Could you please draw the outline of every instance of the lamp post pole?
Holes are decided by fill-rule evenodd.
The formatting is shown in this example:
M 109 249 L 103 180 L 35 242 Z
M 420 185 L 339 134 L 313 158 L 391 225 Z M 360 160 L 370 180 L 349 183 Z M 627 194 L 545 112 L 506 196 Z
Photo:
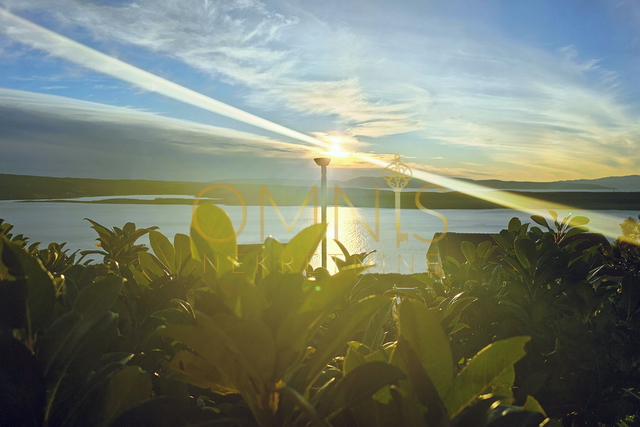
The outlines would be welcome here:
M 329 158 L 315 158 L 314 160 L 317 165 L 321 166 L 321 223 L 327 223 L 327 180 L 326 176 L 327 172 L 327 167 L 332 159 Z M 321 247 L 322 255 L 322 267 L 327 269 L 327 247 L 326 232 L 322 240 L 322 249 Z

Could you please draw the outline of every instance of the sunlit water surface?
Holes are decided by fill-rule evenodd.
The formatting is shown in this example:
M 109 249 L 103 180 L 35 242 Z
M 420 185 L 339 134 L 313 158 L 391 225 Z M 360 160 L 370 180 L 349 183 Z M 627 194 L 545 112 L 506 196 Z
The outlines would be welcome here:
M 121 227 L 127 222 L 133 222 L 139 227 L 159 226 L 159 231 L 171 238 L 177 233 L 189 234 L 192 205 L 94 204 L 47 202 L 28 203 L 12 201 L 0 201 L 0 217 L 15 226 L 14 233 L 22 233 L 29 237 L 31 242 L 66 242 L 70 249 L 90 249 L 94 247 L 97 235 L 83 218 L 90 218 L 108 227 L 115 226 Z M 379 234 L 376 234 L 375 208 L 342 208 L 338 208 L 338 239 L 353 253 L 377 250 L 370 258 L 375 263 L 370 272 L 398 272 L 402 273 L 421 272 L 426 270 L 426 254 L 429 244 L 416 238 L 414 234 L 423 239 L 432 238 L 434 233 L 444 231 L 444 223 L 440 218 L 416 209 L 401 210 L 401 231 L 408 233 L 408 240 L 401 242 L 398 249 L 396 242 L 395 209 L 379 209 Z M 449 232 L 496 233 L 507 226 L 509 220 L 515 216 L 530 222 L 529 215 L 508 209 L 487 210 L 440 210 L 436 212 L 446 217 Z M 283 242 L 289 241 L 297 232 L 314 222 L 313 208 L 304 208 L 297 223 L 292 224 L 299 207 L 278 207 L 288 226 L 294 225 L 289 233 L 274 208 L 268 205 L 264 210 L 264 237 L 272 236 Z M 258 243 L 260 239 L 261 221 L 259 206 L 248 206 L 245 229 L 238 237 L 238 243 Z M 328 210 L 329 230 L 328 254 L 342 255 L 339 249 L 332 240 L 335 236 L 335 211 L 331 206 Z M 237 229 L 242 219 L 242 209 L 238 206 L 223 206 Z M 615 218 L 616 224 L 630 216 L 637 217 L 638 211 L 599 211 Z M 316 266 L 321 264 L 317 253 L 311 263 Z M 587 212 L 577 211 L 573 214 L 590 216 Z M 335 270 L 333 262 L 329 261 L 329 269 Z M 374 235 L 365 228 L 366 222 Z M 558 212 L 563 216 L 570 212 Z M 320 220 L 319 208 L 316 216 Z M 144 238 L 140 242 L 149 244 Z

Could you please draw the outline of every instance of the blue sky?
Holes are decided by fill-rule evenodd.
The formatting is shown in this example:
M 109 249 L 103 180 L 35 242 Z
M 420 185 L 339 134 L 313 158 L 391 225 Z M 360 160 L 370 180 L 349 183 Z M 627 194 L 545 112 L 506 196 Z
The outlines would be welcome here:
M 330 143 L 339 138 L 341 149 L 387 159 L 398 153 L 412 168 L 455 177 L 548 181 L 635 174 L 640 170 L 640 3 L 632 0 L 600 1 L 336 1 L 176 0 L 98 1 L 76 0 L 0 0 L 0 79 L 0 173 L 111 178 L 181 179 L 206 181 L 222 178 L 284 178 L 317 173 L 311 160 L 324 150 L 304 140 L 245 123 L 155 91 L 155 78 L 163 79 L 290 129 Z M 74 41 L 154 75 L 145 81 L 124 78 L 114 65 L 83 54 Z M 378 169 L 352 156 L 335 158 L 331 167 L 335 178 L 380 173 Z M 66 42 L 56 41 L 42 27 L 65 37 Z

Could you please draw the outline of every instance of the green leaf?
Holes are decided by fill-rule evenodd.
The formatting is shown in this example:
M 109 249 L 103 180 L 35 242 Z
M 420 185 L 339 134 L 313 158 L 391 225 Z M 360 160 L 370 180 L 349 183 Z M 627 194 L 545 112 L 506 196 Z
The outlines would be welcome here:
M 423 366 L 421 361 L 406 339 L 402 335 L 397 343 L 392 360 L 393 364 L 400 367 L 408 375 L 408 381 L 401 381 L 399 385 L 405 396 L 402 400 L 402 410 L 404 418 L 410 420 L 408 425 L 422 425 L 444 427 L 449 427 L 449 418 L 441 397 Z
M 461 311 L 478 298 L 467 296 L 467 292 L 460 292 L 453 297 L 449 301 L 444 309 L 443 317 L 445 318 L 458 313 Z
M 374 351 L 381 345 L 385 335 L 384 325 L 387 319 L 391 314 L 392 309 L 394 302 L 390 301 L 384 305 L 373 315 L 366 328 L 364 334 L 362 341 L 368 348 Z
M 507 250 L 511 248 L 511 244 L 510 243 L 505 237 L 502 233 L 497 235 L 491 235 L 494 240 L 502 249 Z
M 298 312 L 303 313 L 309 311 L 322 312 L 328 307 L 332 307 L 340 301 L 340 300 L 353 284 L 356 276 L 363 269 L 346 269 L 326 278 L 315 280 L 315 286 L 308 291 L 305 301 Z
M 346 260 L 347 259 L 350 257 L 350 254 L 346 247 L 338 240 L 337 239 L 333 239 L 334 241 L 338 246 L 342 252 Z
M 310 386 L 326 365 L 347 343 L 357 333 L 363 331 L 371 318 L 389 298 L 384 296 L 375 296 L 363 300 L 343 311 L 339 317 L 333 321 L 328 329 L 324 334 L 318 344 L 316 350 L 311 359 L 304 367 L 300 387 L 296 387 L 299 392 L 303 392 Z
M 7 266 L 3 253 L 5 251 L 12 251 L 4 242 L 8 242 L 10 241 L 3 236 L 0 240 L 0 280 L 15 280 L 15 277 L 9 273 L 9 266 Z
M 247 275 L 241 274 L 230 274 L 218 283 L 218 288 L 224 297 L 227 307 L 239 317 L 246 318 L 262 319 L 263 310 L 269 305 L 264 295 L 264 289 L 256 286 L 248 281 Z
M 197 316 L 198 326 L 180 325 L 172 325 L 160 331 L 161 334 L 180 341 L 206 360 L 226 378 L 223 385 L 239 391 L 256 418 L 259 425 L 266 425 L 272 414 L 271 404 L 275 391 L 273 382 L 276 359 L 275 343 L 270 329 L 263 322 L 251 319 L 240 319 L 234 316 L 220 314 L 211 317 L 199 312 Z
M 543 226 L 549 230 L 552 230 L 547 222 L 547 220 L 542 216 L 538 215 L 534 215 L 530 218 L 536 223 Z
M 355 341 L 350 341 L 348 344 L 348 349 L 346 354 L 344 357 L 343 365 L 342 367 L 343 375 L 346 375 L 358 366 L 362 365 L 366 363 L 365 356 L 366 354 L 370 354 L 369 348 L 365 345 L 359 342 Z
M 524 404 L 521 409 L 525 411 L 535 412 L 539 413 L 546 417 L 546 413 L 542 407 L 534 397 L 530 395 L 528 395 Z
M 453 380 L 444 399 L 444 403 L 451 418 L 453 418 L 478 397 L 483 394 L 491 387 L 519 360 L 525 355 L 524 347 L 531 337 L 521 336 L 494 342 L 476 354 L 460 373 Z
M 492 383 L 490 393 L 498 397 L 499 397 L 503 404 L 511 405 L 513 402 L 513 387 L 515 379 L 515 369 L 512 365 L 511 367 L 507 369 Z
M 176 273 L 175 254 L 174 248 L 169 239 L 160 232 L 153 230 L 149 232 L 149 242 L 154 254 L 167 269 L 172 273 Z
M 589 223 L 590 222 L 589 218 L 588 218 L 584 216 L 578 216 L 571 218 L 569 221 L 569 226 L 572 227 L 577 227 L 585 225 Z
M 188 235 L 177 233 L 174 237 L 175 264 L 177 274 L 180 274 L 188 261 L 191 257 L 191 241 Z
M 142 269 L 147 276 L 152 280 L 160 277 L 164 277 L 165 273 L 163 269 L 156 263 L 153 256 L 147 252 L 138 252 L 138 258 L 139 264 Z
M 319 404 L 318 414 L 322 417 L 328 420 L 334 417 L 342 411 L 371 396 L 386 385 L 394 383 L 406 377 L 404 373 L 400 368 L 384 362 L 378 361 L 373 361 L 356 367 L 343 378 Z
M 508 231 L 510 232 L 519 233 L 519 232 L 521 228 L 522 224 L 519 218 L 515 217 L 512 217 L 508 224 Z
M 171 362 L 170 368 L 177 374 L 176 379 L 183 381 L 201 388 L 208 389 L 222 395 L 239 393 L 239 390 L 234 389 L 228 377 L 223 374 L 213 365 L 206 359 L 196 354 L 189 351 L 180 351 L 174 357 Z
M 107 276 L 83 288 L 79 293 L 74 303 L 73 310 L 86 318 L 90 316 L 100 317 L 110 309 L 117 299 L 123 284 L 123 279 L 116 276 Z
M 279 390 L 281 395 L 287 397 L 292 400 L 295 404 L 301 411 L 309 419 L 312 426 L 319 427 L 332 427 L 329 423 L 324 420 L 320 418 L 316 411 L 314 406 L 306 400 L 303 396 L 290 386 L 285 386 Z
M 4 247 L 3 252 L 8 250 L 15 256 L 13 261 L 17 261 L 20 265 L 12 266 L 8 266 L 11 271 L 16 278 L 26 280 L 27 290 L 27 299 L 26 301 L 31 329 L 35 331 L 47 327 L 51 321 L 54 314 L 54 309 L 56 297 L 56 290 L 53 281 L 53 277 L 44 267 L 39 259 L 31 256 L 17 243 L 8 241 L 4 237 L 3 242 Z M 4 259 L 10 254 L 2 254 Z
M 151 281 L 151 280 L 143 275 L 137 268 L 132 265 L 128 265 L 129 270 L 131 273 L 133 277 L 139 286 L 143 288 L 147 287 Z
M 222 314 L 212 316 L 208 316 L 202 313 L 197 313 L 198 326 L 182 325 L 172 325 L 160 331 L 161 334 L 180 341 L 205 359 L 221 372 L 228 376 L 231 385 L 246 397 L 252 393 L 261 392 L 271 380 L 276 359 L 275 346 L 271 331 L 266 324 L 257 320 L 240 319 L 236 317 Z
M 414 300 L 404 299 L 400 306 L 399 320 L 400 334 L 407 342 L 421 362 L 424 369 L 430 378 L 440 396 L 444 396 L 454 376 L 454 369 L 451 350 L 448 339 L 441 327 L 435 311 L 429 309 L 424 305 Z
M 565 234 L 564 238 L 566 239 L 575 235 L 576 235 L 590 231 L 588 227 L 574 227 L 576 228 L 572 228 Z
M 521 306 L 517 304 L 507 300 L 502 300 L 497 303 L 504 307 L 508 310 L 514 314 L 529 328 L 533 327 L 532 321 L 530 317 L 524 310 Z M 518 289 L 522 287 L 522 285 L 515 282 L 511 282 L 509 289 Z M 519 294 L 513 299 L 521 299 Z M 520 293 L 524 294 L 524 290 Z
M 46 418 L 50 425 L 97 425 L 95 422 L 90 422 L 75 423 L 71 421 L 67 424 L 67 420 L 90 417 L 92 415 L 80 407 L 85 399 L 78 396 L 86 396 L 82 393 L 89 390 L 86 386 L 87 380 L 93 378 L 90 374 L 100 361 L 102 357 L 113 344 L 118 337 L 118 316 L 110 311 L 106 311 L 102 317 L 95 322 L 86 322 L 73 311 L 66 314 L 75 315 L 79 320 L 70 330 L 64 346 L 46 373 L 47 389 L 48 389 Z M 96 384 L 91 379 L 88 388 Z
M 103 409 L 103 420 L 108 420 L 112 419 L 129 408 L 151 397 L 152 391 L 152 382 L 149 374 L 143 371 L 137 366 L 126 366 L 117 372 L 109 378 L 108 391 L 104 398 Z
M 449 302 L 444 310 L 443 317 L 441 323 L 442 327 L 446 329 L 452 326 L 456 321 L 459 317 L 462 311 L 463 311 L 470 305 L 478 299 L 474 297 L 464 297 L 465 292 L 461 292 L 455 296 Z
M 525 238 L 517 238 L 514 245 L 517 258 L 525 269 L 530 269 L 536 261 L 536 248 L 535 244 L 532 240 Z
M 494 247 L 490 241 L 483 241 L 478 245 L 477 250 L 477 258 L 481 259 L 485 259 L 489 257 L 493 252 L 495 247 Z
M 466 259 L 469 264 L 472 264 L 476 259 L 476 248 L 473 243 L 472 243 L 468 241 L 463 241 L 461 244 L 461 250 Z
M 318 245 L 322 240 L 326 232 L 327 224 L 314 224 L 304 229 L 294 236 L 289 243 L 285 245 L 282 254 L 282 272 L 287 273 L 291 272 L 300 273 L 304 271 L 315 251 Z
M 109 276 L 84 287 L 79 293 L 74 302 L 73 310 L 60 317 L 44 336 L 37 354 L 42 362 L 45 374 L 56 360 L 63 360 L 71 354 L 89 331 L 100 321 L 113 305 L 117 299 L 123 284 L 123 279 L 115 276 Z
M 199 205 L 193 213 L 190 232 L 191 240 L 191 252 L 194 259 L 200 262 L 204 272 L 211 267 L 215 270 L 217 277 L 222 277 L 226 272 L 231 270 L 235 264 L 235 258 L 237 254 L 237 246 L 234 228 L 230 218 L 224 210 L 214 205 Z

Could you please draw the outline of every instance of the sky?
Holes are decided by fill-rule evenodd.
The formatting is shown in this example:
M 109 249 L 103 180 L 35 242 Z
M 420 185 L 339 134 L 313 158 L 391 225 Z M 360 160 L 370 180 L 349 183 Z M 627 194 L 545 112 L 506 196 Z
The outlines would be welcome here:
M 239 178 L 301 179 L 317 175 L 313 157 L 332 156 L 331 177 L 344 179 L 380 173 L 380 168 L 349 152 L 385 161 L 397 154 L 411 168 L 445 176 L 484 179 L 551 181 L 630 175 L 640 172 L 640 2 L 633 0 L 500 1 L 452 0 L 327 0 L 323 1 L 281 0 L 263 2 L 255 0 L 0 0 L 0 173 L 99 178 L 130 178 L 204 181 Z

